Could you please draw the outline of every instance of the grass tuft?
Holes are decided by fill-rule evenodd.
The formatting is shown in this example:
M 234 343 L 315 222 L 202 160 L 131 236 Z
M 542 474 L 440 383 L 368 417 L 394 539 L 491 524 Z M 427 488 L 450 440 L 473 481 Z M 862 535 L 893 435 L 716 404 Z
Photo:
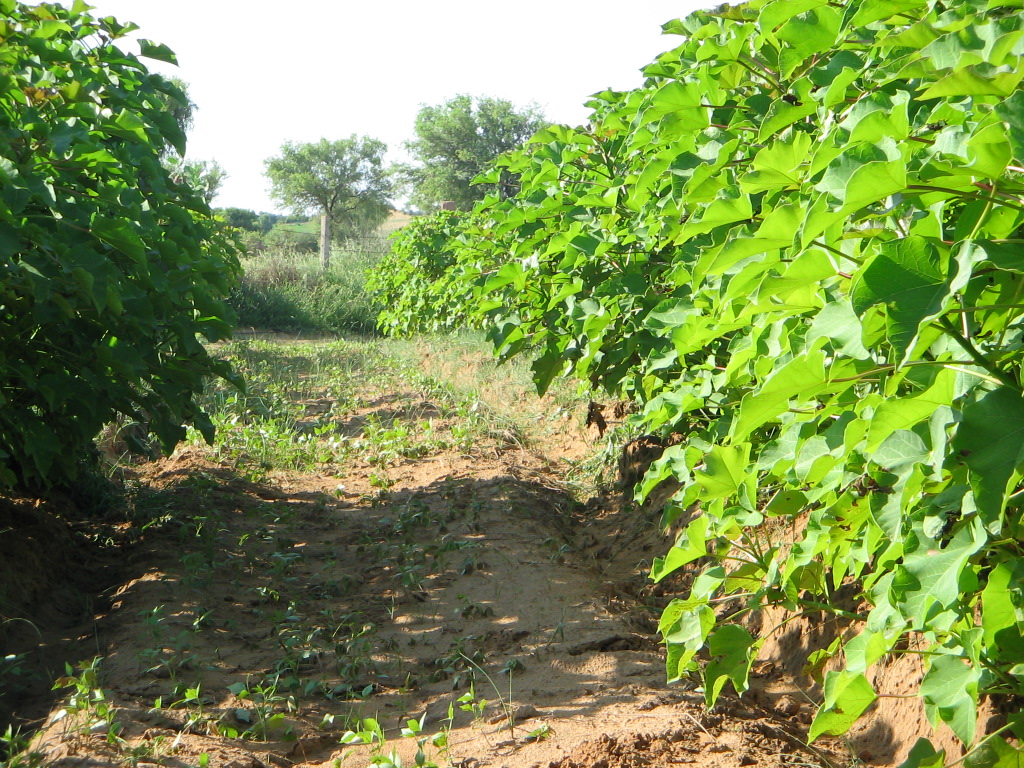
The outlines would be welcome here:
M 321 269 L 317 255 L 293 247 L 283 246 L 252 254 L 243 260 L 244 275 L 239 285 L 228 299 L 239 318 L 239 327 L 296 332 L 343 333 L 373 334 L 377 311 L 365 287 L 367 274 L 376 267 L 387 247 L 387 239 L 380 237 L 360 240 L 333 250 L 331 268 L 326 272 Z

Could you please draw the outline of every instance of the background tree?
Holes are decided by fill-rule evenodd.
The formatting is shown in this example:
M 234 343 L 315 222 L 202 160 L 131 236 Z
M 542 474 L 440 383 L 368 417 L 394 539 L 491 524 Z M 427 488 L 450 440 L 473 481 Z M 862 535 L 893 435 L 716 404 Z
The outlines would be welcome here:
M 281 155 L 265 161 L 265 173 L 271 183 L 271 196 L 296 213 L 319 213 L 322 217 L 320 244 L 322 265 L 325 270 L 329 267 L 332 232 L 337 228 L 345 229 L 374 228 L 386 219 L 391 207 L 388 197 L 391 191 L 390 177 L 384 166 L 383 158 L 387 148 L 383 142 L 366 136 L 353 136 L 333 142 L 323 139 L 316 143 L 301 144 L 289 142 L 282 146 Z
M 228 207 L 224 208 L 220 208 L 215 211 L 229 226 L 239 229 L 250 231 L 259 231 L 260 227 L 259 222 L 259 214 L 252 210 L 235 207 Z
M 439 106 L 423 106 L 417 116 L 415 126 L 416 139 L 405 146 L 419 165 L 403 168 L 403 177 L 411 189 L 410 203 L 423 210 L 437 209 L 442 201 L 453 201 L 459 210 L 467 210 L 486 195 L 496 193 L 503 199 L 514 195 L 517 188 L 516 176 L 503 170 L 495 183 L 472 185 L 473 178 L 489 169 L 491 162 L 502 153 L 520 146 L 535 133 L 547 124 L 541 111 L 534 105 L 519 110 L 508 100 L 459 95 Z
M 111 19 L 93 19 L 79 2 L 73 8 L 5 2 L 0 54 L 5 76 L 0 79 L 0 444 L 0 487 L 36 487 L 73 478 L 96 433 L 117 414 L 148 424 L 168 451 L 185 435 L 185 424 L 192 423 L 212 440 L 213 426 L 194 399 L 211 373 L 230 377 L 230 367 L 211 358 L 198 336 L 213 340 L 229 336 L 234 317 L 223 301 L 239 270 L 237 249 L 196 189 L 176 182 L 160 161 L 168 145 L 183 156 L 186 134 L 166 108 L 166 99 L 181 92 L 163 77 L 149 73 L 136 56 L 120 51 L 115 42 L 136 28 Z M 142 56 L 174 63 L 174 54 L 165 47 L 141 40 Z

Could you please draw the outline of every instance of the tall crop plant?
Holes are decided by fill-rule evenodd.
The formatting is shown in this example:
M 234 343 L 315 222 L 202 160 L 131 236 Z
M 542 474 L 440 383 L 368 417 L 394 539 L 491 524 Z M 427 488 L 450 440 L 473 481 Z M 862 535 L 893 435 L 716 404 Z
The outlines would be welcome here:
M 521 176 L 522 191 L 513 201 L 487 201 L 477 210 L 485 221 L 462 232 L 474 248 L 440 279 L 465 279 L 502 355 L 533 350 L 539 387 L 565 372 L 638 401 L 646 428 L 684 435 L 651 470 L 641 493 L 669 474 L 683 482 L 668 517 L 700 508 L 651 575 L 658 580 L 682 568 L 700 568 L 690 594 L 667 607 L 661 622 L 671 680 L 692 672 L 702 648 L 713 658 L 702 670 L 707 703 L 714 704 L 727 683 L 742 693 L 761 642 L 740 623 L 745 612 L 767 606 L 832 613 L 853 628 L 833 650 L 839 665 L 824 678 L 824 697 L 809 736 L 845 733 L 877 697 L 866 672 L 887 655 L 917 648 L 926 664 L 919 692 L 934 723 L 944 722 L 968 745 L 976 740 L 979 697 L 1024 695 L 1024 400 L 1021 371 L 1024 351 L 1024 16 L 1015 2 L 920 0 L 756 0 L 666 24 L 684 42 L 646 68 L 647 84 L 632 92 L 598 94 L 587 128 L 550 127 L 502 165 Z M 765 518 L 790 520 L 801 533 L 792 546 L 766 536 Z M 989 757 L 1017 759 L 1000 735 L 985 742 Z M 912 751 L 911 763 L 934 764 L 940 757 L 925 747 Z M 839 589 L 859 597 L 840 606 Z
M 377 325 L 382 331 L 397 335 L 429 331 L 450 330 L 473 325 L 474 284 L 485 269 L 471 258 L 475 245 L 463 235 L 463 231 L 472 220 L 469 214 L 453 211 L 440 211 L 431 215 L 418 217 L 391 235 L 391 248 L 369 279 L 367 287 L 381 308 Z M 494 256 L 485 251 L 490 260 Z
M 122 52 L 114 42 L 134 29 L 110 19 L 94 20 L 80 0 L 70 9 L 48 4 L 28 6 L 13 0 L 0 0 L 0 488 L 65 480 L 75 474 L 76 461 L 105 422 L 118 412 L 147 423 L 167 449 L 184 436 L 186 423 L 193 423 L 210 438 L 214 428 L 194 399 L 208 374 L 231 375 L 227 366 L 211 358 L 197 336 L 215 340 L 229 334 L 231 315 L 222 301 L 238 268 L 236 251 L 198 192 L 175 181 L 159 160 L 170 146 L 183 155 L 185 137 L 166 104 L 182 95 L 171 82 L 149 73 L 136 56 Z M 144 56 L 173 62 L 167 48 L 141 40 Z

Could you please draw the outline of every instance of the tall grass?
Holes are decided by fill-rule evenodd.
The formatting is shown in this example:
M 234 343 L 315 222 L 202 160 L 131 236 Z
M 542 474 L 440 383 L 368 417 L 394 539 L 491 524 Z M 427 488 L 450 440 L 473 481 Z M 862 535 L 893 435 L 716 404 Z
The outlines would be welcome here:
M 284 245 L 253 253 L 243 259 L 244 274 L 239 286 L 228 299 L 238 315 L 239 327 L 295 332 L 371 334 L 374 330 L 377 312 L 365 287 L 367 273 L 376 266 L 387 247 L 387 240 L 382 237 L 360 239 L 333 249 L 331 267 L 326 273 L 321 268 L 317 254 Z

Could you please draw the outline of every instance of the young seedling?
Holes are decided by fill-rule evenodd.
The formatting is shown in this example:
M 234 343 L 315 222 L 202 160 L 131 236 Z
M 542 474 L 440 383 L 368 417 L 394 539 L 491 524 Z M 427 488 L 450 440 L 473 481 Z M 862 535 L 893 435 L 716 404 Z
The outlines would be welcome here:
M 115 709 L 111 706 L 98 682 L 99 668 L 102 658 L 96 657 L 89 662 L 81 662 L 76 670 L 69 663 L 65 664 L 65 675 L 57 679 L 53 686 L 53 690 L 68 688 L 73 689 L 64 706 L 54 715 L 53 723 L 65 721 L 66 727 L 85 735 L 105 731 L 108 743 L 117 743 L 120 726 L 114 719 Z

